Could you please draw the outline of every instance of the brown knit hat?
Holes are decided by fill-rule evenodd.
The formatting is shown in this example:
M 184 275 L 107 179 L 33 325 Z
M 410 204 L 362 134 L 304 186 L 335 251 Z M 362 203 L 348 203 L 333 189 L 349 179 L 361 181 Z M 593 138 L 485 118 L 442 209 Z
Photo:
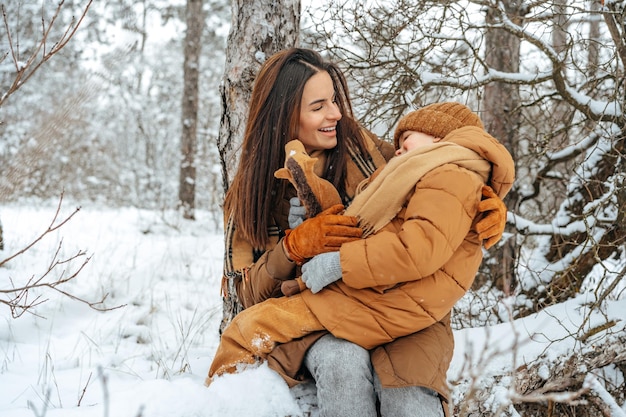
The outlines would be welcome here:
M 473 112 L 466 106 L 457 102 L 446 102 L 431 104 L 408 114 L 400 120 L 394 135 L 394 144 L 397 150 L 399 146 L 399 139 L 403 132 L 410 130 L 429 134 L 436 137 L 443 138 L 449 133 L 454 130 L 466 126 L 473 126 L 484 128 L 483 124 L 477 114 Z

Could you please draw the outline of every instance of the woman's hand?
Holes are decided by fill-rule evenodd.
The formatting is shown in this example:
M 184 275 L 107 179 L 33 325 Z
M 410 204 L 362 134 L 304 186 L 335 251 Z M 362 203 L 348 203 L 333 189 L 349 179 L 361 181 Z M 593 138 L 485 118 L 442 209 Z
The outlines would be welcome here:
M 339 204 L 327 209 L 316 216 L 306 220 L 292 230 L 288 230 L 283 242 L 285 252 L 290 259 L 300 265 L 312 257 L 321 253 L 336 251 L 340 248 L 342 244 L 359 239 L 362 235 L 362 229 L 357 226 L 358 222 L 356 218 L 351 216 L 338 215 L 344 209 L 343 205 Z

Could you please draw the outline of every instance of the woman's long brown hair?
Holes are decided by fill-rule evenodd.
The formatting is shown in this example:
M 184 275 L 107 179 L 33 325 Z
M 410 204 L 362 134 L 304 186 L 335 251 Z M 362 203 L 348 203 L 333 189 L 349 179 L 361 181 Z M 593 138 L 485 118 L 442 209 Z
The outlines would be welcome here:
M 343 117 L 337 124 L 337 146 L 327 152 L 327 162 L 324 177 L 334 184 L 343 197 L 345 190 L 344 184 L 349 147 L 365 153 L 365 148 L 357 123 L 354 119 L 346 80 L 337 66 L 324 60 L 317 52 L 308 49 L 292 48 L 277 53 L 269 58 L 260 69 L 253 88 L 238 170 L 225 197 L 224 206 L 225 213 L 232 213 L 236 227 L 245 239 L 257 249 L 264 249 L 268 239 L 267 227 L 271 223 L 272 213 L 278 202 L 283 199 L 287 182 L 274 178 L 274 172 L 283 166 L 285 157 L 284 146 L 287 142 L 298 137 L 300 106 L 305 83 L 317 72 L 326 71 L 332 78 L 336 94 L 336 102 Z

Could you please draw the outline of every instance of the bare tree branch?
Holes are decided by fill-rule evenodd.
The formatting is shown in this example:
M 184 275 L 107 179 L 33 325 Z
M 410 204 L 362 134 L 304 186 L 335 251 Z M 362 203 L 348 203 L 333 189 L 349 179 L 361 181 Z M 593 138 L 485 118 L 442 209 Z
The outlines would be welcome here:
M 62 192 L 54 215 L 47 229 L 38 236 L 29 244 L 14 254 L 0 261 L 0 267 L 32 248 L 35 245 L 46 235 L 57 230 L 69 221 L 74 215 L 80 211 L 80 207 L 77 207 L 73 213 L 56 225 L 54 225 L 59 215 L 63 199 L 63 194 Z
M 92 258 L 86 256 L 86 252 L 80 250 L 73 255 L 63 259 L 58 259 L 63 243 L 61 239 L 45 271 L 41 274 L 32 276 L 22 285 L 14 285 L 11 278 L 11 288 L 0 288 L 0 294 L 6 295 L 7 299 L 0 299 L 0 304 L 8 305 L 14 319 L 27 312 L 37 315 L 34 308 L 47 301 L 40 293 L 33 298 L 30 298 L 32 291 L 40 289 L 47 290 L 52 290 L 61 294 L 66 297 L 85 304 L 98 311 L 107 311 L 116 309 L 123 306 L 108 307 L 102 306 L 108 294 L 104 294 L 98 301 L 88 301 L 61 288 L 61 286 L 75 279 Z M 0 267 L 31 249 L 47 235 L 57 230 L 66 224 L 81 209 L 77 209 L 64 219 L 57 223 L 63 199 L 62 193 L 54 215 L 49 226 L 29 244 L 4 260 L 0 261 Z M 50 278 L 53 273 L 81 258 L 83 259 L 81 264 L 72 271 L 62 270 L 59 276 Z
M 9 48 L 9 53 L 12 58 L 16 73 L 14 80 L 7 90 L 0 98 L 0 108 L 8 98 L 8 97 L 16 91 L 41 68 L 41 66 L 67 45 L 67 44 L 75 34 L 87 13 L 93 0 L 89 0 L 78 20 L 72 19 L 72 21 L 60 38 L 49 50 L 46 50 L 46 45 L 51 31 L 63 7 L 65 0 L 61 0 L 47 26 L 42 16 L 42 37 L 33 51 L 26 61 L 22 64 L 19 55 L 19 49 L 17 49 L 13 41 L 6 11 L 4 4 L 1 7 L 5 29 L 7 36 Z M 43 51 L 41 57 L 39 57 L 39 51 Z

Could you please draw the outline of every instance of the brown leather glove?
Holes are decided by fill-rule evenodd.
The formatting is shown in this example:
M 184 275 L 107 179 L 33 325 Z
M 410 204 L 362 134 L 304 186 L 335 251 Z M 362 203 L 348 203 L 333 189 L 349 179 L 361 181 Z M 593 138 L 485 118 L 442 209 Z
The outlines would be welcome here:
M 482 189 L 482 194 L 485 198 L 479 203 L 478 208 L 479 212 L 486 213 L 482 219 L 476 223 L 476 229 L 479 239 L 484 240 L 485 249 L 489 249 L 499 241 L 503 234 L 506 223 L 507 213 L 507 208 L 503 201 L 498 196 L 491 187 L 485 185 Z
M 287 231 L 283 242 L 285 250 L 289 258 L 300 265 L 310 258 L 318 254 L 338 250 L 342 244 L 359 239 L 362 235 L 362 229 L 357 226 L 358 221 L 355 217 L 349 216 L 338 215 L 345 207 L 340 204 L 331 207 L 316 216 L 306 220 L 294 229 Z

